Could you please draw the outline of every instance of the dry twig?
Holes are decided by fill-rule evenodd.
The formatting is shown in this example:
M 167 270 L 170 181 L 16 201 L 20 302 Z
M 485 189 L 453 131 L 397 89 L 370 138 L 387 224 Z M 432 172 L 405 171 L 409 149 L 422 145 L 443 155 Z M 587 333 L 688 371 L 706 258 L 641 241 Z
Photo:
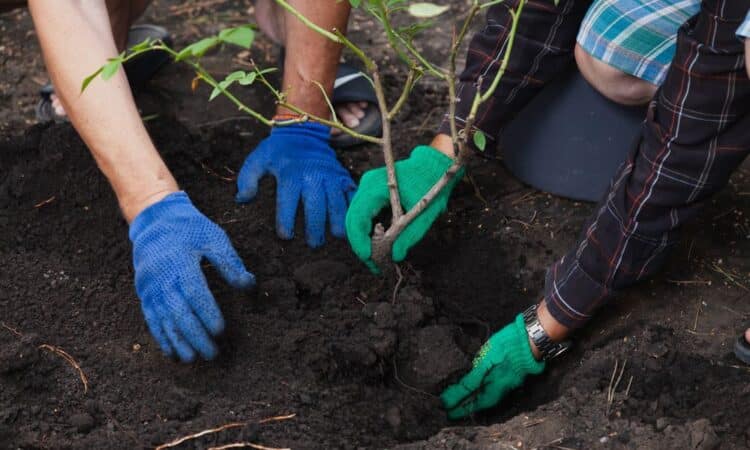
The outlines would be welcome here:
M 400 268 L 398 264 L 394 264 L 394 267 L 398 277 L 398 279 L 392 293 L 392 304 L 396 303 L 399 290 L 404 279 L 404 277 Z
M 14 328 L 9 326 L 3 322 L 0 322 L 0 325 L 15 335 L 19 337 L 23 336 L 22 335 L 18 330 Z
M 67 362 L 77 371 L 82 382 L 84 386 L 84 394 L 88 393 L 88 380 L 85 374 L 78 363 L 73 357 L 63 350 L 58 347 L 53 346 L 48 344 L 42 344 L 37 348 L 46 350 L 56 354 L 61 357 Z
M 610 381 L 607 392 L 607 404 L 606 413 L 609 417 L 611 407 L 614 402 L 616 391 L 620 383 L 624 373 L 627 363 L 626 359 L 620 369 L 618 376 L 618 370 L 619 360 L 616 360 L 613 372 Z
M 52 202 L 55 200 L 56 196 L 53 195 L 53 196 L 34 205 L 34 209 L 39 208 Z
M 225 444 L 220 446 L 214 447 L 209 447 L 208 450 L 223 450 L 235 448 L 251 448 L 259 450 L 292 450 L 289 448 L 283 448 L 269 447 L 249 442 L 237 442 L 235 443 Z
M 179 438 L 164 444 L 157 446 L 154 450 L 162 450 L 177 446 L 187 441 L 199 438 L 206 435 L 220 432 L 229 429 L 242 427 L 254 422 L 246 421 L 244 422 L 233 422 L 214 428 L 205 430 Z M 289 420 L 297 415 L 293 413 L 288 415 L 276 416 L 264 419 L 253 423 L 261 424 L 278 421 Z

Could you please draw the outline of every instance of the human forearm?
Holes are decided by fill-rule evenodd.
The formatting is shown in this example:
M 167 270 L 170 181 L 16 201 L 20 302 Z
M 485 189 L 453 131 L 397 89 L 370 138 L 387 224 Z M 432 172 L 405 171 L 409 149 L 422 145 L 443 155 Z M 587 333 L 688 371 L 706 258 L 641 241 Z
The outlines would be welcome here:
M 284 42 L 286 42 L 286 55 L 284 63 L 283 90 L 287 95 L 288 103 L 319 117 L 330 118 L 330 110 L 321 91 L 321 85 L 329 98 L 332 94 L 334 82 L 341 52 L 341 45 L 336 43 L 314 31 L 288 12 L 284 12 Z M 300 0 L 289 0 L 289 4 L 318 26 L 326 30 L 337 29 L 345 33 L 350 9 L 349 3 L 345 1 L 327 0 L 306 1 Z M 282 114 L 292 112 L 280 106 L 277 112 Z
M 109 17 L 104 2 L 31 0 L 29 4 L 49 72 L 58 94 L 72 123 L 92 153 L 99 166 L 112 185 L 126 219 L 130 222 L 141 210 L 177 189 L 177 184 L 153 145 L 137 111 L 124 72 L 120 71 L 108 81 L 94 80 L 84 93 L 80 93 L 81 81 L 109 59 L 117 55 L 117 50 L 111 30 Z

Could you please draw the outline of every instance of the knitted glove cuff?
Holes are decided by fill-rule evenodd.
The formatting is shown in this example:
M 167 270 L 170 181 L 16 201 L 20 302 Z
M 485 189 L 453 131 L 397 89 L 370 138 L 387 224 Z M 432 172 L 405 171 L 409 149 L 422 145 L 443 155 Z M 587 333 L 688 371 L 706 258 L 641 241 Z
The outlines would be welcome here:
M 512 342 L 509 342 L 506 348 L 511 366 L 518 376 L 523 377 L 529 374 L 538 374 L 544 371 L 546 365 L 544 361 L 537 361 L 534 356 L 528 336 L 523 316 L 522 314 L 518 314 L 513 322 L 508 326 L 512 331 L 511 335 Z
M 157 221 L 168 211 L 176 207 L 183 206 L 194 207 L 187 194 L 183 191 L 177 191 L 166 196 L 159 201 L 147 207 L 137 215 L 130 225 L 129 232 L 130 241 L 134 243 L 138 236 L 153 223 Z
M 320 123 L 308 121 L 289 125 L 275 126 L 271 129 L 270 136 L 284 136 L 307 137 L 323 141 L 327 145 L 330 139 L 331 128 L 328 126 Z

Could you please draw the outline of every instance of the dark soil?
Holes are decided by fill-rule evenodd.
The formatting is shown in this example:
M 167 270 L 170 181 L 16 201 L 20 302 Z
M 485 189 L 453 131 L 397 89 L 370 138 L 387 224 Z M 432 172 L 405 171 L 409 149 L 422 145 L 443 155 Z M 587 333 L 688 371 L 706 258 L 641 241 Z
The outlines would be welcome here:
M 518 183 L 497 161 L 477 161 L 471 173 L 482 194 L 480 199 L 470 183 L 460 183 L 447 213 L 403 265 L 404 281 L 394 296 L 394 282 L 371 276 L 339 239 L 313 252 L 299 239 L 283 242 L 274 236 L 274 181 L 264 181 L 258 201 L 248 205 L 235 205 L 233 172 L 267 131 L 246 120 L 221 120 L 237 113 L 220 99 L 206 107 L 204 91 L 190 94 L 188 71 L 176 66 L 168 68 L 140 100 L 145 114 L 160 114 L 147 125 L 167 163 L 197 206 L 226 230 L 260 286 L 248 293 L 232 291 L 207 267 L 211 286 L 228 322 L 218 360 L 185 366 L 164 358 L 147 331 L 133 287 L 130 243 L 112 191 L 70 125 L 32 126 L 36 84 L 32 77 L 44 77 L 27 14 L 23 12 L 0 15 L 0 83 L 4 100 L 0 112 L 0 384 L 0 448 L 149 448 L 207 429 L 235 422 L 248 423 L 184 443 L 178 448 L 202 448 L 244 441 L 275 447 L 308 448 L 446 448 L 748 448 L 750 442 L 750 368 L 739 366 L 730 353 L 734 338 L 749 319 L 748 289 L 750 285 L 750 229 L 745 215 L 750 185 L 744 168 L 690 229 L 667 271 L 657 279 L 636 287 L 605 309 L 595 323 L 577 335 L 575 351 L 509 396 L 498 408 L 465 422 L 448 423 L 435 395 L 464 372 L 480 343 L 540 295 L 545 267 L 568 249 L 592 206 L 552 197 Z M 245 17 L 245 3 L 228 1 L 211 9 L 212 20 L 199 8 L 186 17 L 169 8 L 177 2 L 158 1 L 149 11 L 150 19 L 173 27 L 179 44 L 215 30 L 216 17 L 230 23 Z M 395 131 L 401 156 L 430 138 L 430 129 L 446 106 L 441 90 L 422 84 Z M 376 149 L 366 147 L 338 155 L 355 176 L 383 162 Z M 367 21 L 355 19 L 353 37 L 374 47 L 381 45 Z M 43 344 L 63 350 L 75 359 L 88 380 L 87 393 L 76 369 Z M 225 72 L 227 60 L 243 57 L 223 51 L 208 61 Z M 397 95 L 401 71 L 386 71 L 391 95 Z M 263 94 L 249 89 L 241 95 L 256 104 Z M 265 418 L 291 414 L 294 418 L 259 424 Z M 258 50 L 273 60 L 273 49 L 261 42 Z

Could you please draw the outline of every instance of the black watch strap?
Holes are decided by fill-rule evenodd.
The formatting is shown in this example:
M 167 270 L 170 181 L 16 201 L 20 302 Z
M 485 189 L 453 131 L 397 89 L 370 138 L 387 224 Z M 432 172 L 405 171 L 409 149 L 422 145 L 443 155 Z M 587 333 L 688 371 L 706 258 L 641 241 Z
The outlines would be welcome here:
M 572 345 L 572 341 L 554 342 L 549 338 L 547 333 L 542 326 L 538 319 L 537 312 L 538 305 L 534 304 L 523 312 L 523 316 L 527 333 L 538 349 L 541 355 L 542 360 L 547 361 L 555 358 L 566 352 Z

